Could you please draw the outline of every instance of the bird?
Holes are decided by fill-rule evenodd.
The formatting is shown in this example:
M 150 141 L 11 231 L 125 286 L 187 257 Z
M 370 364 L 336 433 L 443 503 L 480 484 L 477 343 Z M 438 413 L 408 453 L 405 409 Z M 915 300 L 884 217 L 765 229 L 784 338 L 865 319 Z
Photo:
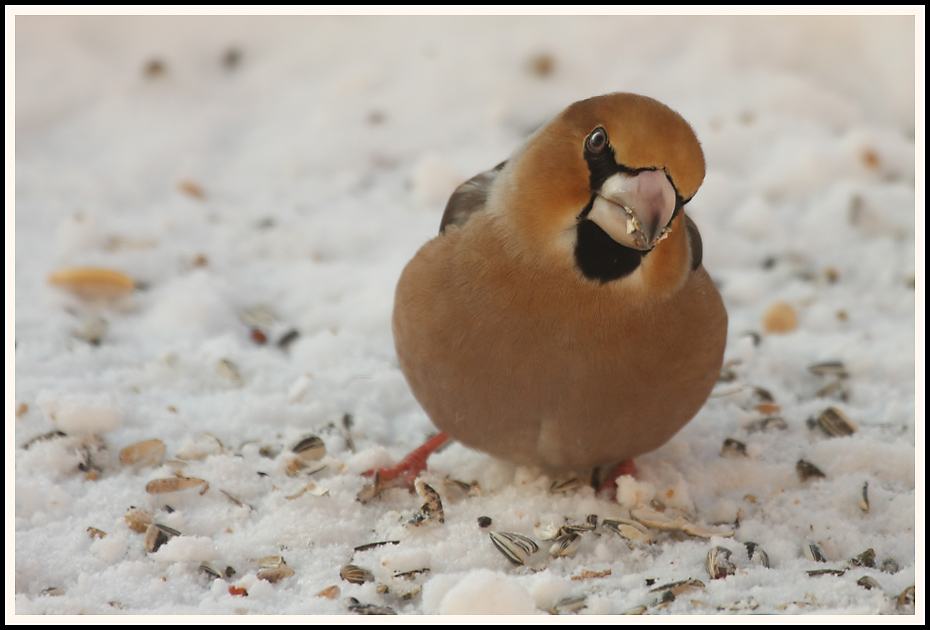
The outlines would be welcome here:
M 416 400 L 440 432 L 396 466 L 375 470 L 382 479 L 404 478 L 410 486 L 426 466 L 426 457 L 450 439 L 504 461 L 555 471 L 585 471 L 614 465 L 617 472 L 635 470 L 632 459 L 662 446 L 699 412 L 720 375 L 727 335 L 727 313 L 719 291 L 703 266 L 701 233 L 684 210 L 704 181 L 706 160 L 695 132 L 680 114 L 653 98 L 619 91 L 575 102 L 533 133 L 505 161 L 463 183 L 452 193 L 443 214 L 438 235 L 421 247 L 402 272 L 396 287 L 392 326 L 399 366 Z

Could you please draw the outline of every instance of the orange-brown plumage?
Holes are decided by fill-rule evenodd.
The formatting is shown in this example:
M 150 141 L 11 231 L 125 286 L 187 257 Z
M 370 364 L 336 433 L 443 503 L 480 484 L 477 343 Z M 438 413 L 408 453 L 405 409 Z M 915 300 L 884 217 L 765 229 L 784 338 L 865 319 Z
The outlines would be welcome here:
M 661 446 L 699 411 L 718 377 L 725 344 L 727 319 L 722 300 L 701 263 L 700 237 L 681 207 L 696 193 L 704 177 L 704 156 L 690 126 L 674 111 L 647 97 L 617 93 L 576 102 L 535 134 L 499 169 L 478 176 L 468 195 L 452 196 L 439 236 L 422 247 L 405 269 L 397 286 L 393 325 L 399 361 L 413 393 L 435 425 L 465 445 L 515 463 L 561 469 L 582 469 L 631 458 Z

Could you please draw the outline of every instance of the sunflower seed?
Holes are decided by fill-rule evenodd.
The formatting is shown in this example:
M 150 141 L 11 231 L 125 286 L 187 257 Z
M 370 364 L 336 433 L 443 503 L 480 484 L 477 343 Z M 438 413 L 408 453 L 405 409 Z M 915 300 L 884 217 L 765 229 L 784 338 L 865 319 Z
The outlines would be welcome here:
M 554 544 L 550 547 L 549 552 L 553 557 L 564 557 L 572 554 L 581 546 L 582 539 L 579 533 L 571 533 L 556 540 Z
M 597 515 L 587 515 L 585 523 L 569 523 L 561 526 L 559 531 L 562 536 L 565 536 L 574 533 L 580 533 L 592 531 L 596 528 L 598 519 Z
M 514 564 L 523 565 L 527 557 L 538 551 L 539 548 L 535 541 L 525 536 L 519 534 L 500 532 L 502 533 L 488 532 L 492 542 L 499 551 L 503 554 Z
M 819 414 L 816 420 L 817 425 L 828 435 L 832 437 L 842 437 L 851 435 L 857 431 L 856 425 L 840 410 L 834 407 L 828 407 Z
M 827 476 L 820 469 L 813 464 L 804 460 L 799 460 L 796 465 L 796 471 L 802 482 L 807 480 L 813 477 L 818 478 L 822 478 Z
M 371 571 L 352 564 L 345 564 L 340 569 L 340 577 L 346 581 L 357 584 L 362 584 L 366 582 L 374 581 L 374 577 Z
M 135 287 L 134 281 L 126 275 L 118 271 L 101 268 L 76 268 L 61 270 L 50 275 L 48 279 L 49 283 L 71 292 L 85 299 L 94 300 L 99 298 L 108 299 L 116 298 L 132 291 Z
M 839 378 L 846 378 L 850 375 L 846 370 L 844 364 L 839 361 L 829 361 L 811 365 L 807 369 L 812 373 L 821 376 L 835 376 Z
M 815 541 L 806 540 L 802 546 L 802 551 L 805 557 L 812 561 L 821 562 L 828 562 L 827 558 L 822 549 Z
M 755 564 L 762 566 L 766 568 L 770 568 L 770 563 L 767 554 L 757 543 L 751 542 L 746 542 L 745 545 L 749 559 Z
M 684 580 L 666 584 L 650 589 L 650 592 L 668 591 L 677 596 L 689 591 L 699 589 L 704 589 L 705 587 L 704 583 L 699 580 L 691 578 Z
M 488 528 L 492 523 L 492 519 L 487 516 L 479 516 L 478 519 L 478 526 L 482 528 Z
M 838 399 L 844 402 L 848 400 L 848 393 L 844 386 L 842 381 L 836 380 L 819 389 L 815 394 L 816 397 L 824 398 L 835 394 Z
M 868 482 L 865 482 L 862 488 L 860 495 L 858 499 L 858 504 L 861 510 L 866 513 L 870 512 L 870 507 L 868 495 Z
M 156 439 L 151 439 L 133 444 L 126 447 L 121 450 L 119 455 L 121 464 L 125 466 L 131 466 L 136 465 L 139 467 L 158 466 L 166 451 L 166 447 L 163 441 Z
M 730 559 L 731 555 L 731 551 L 723 547 L 715 546 L 707 554 L 705 566 L 711 578 L 716 579 L 734 574 L 737 569 Z
M 164 525 L 153 523 L 147 527 L 144 544 L 147 553 L 153 553 L 172 538 L 181 535 L 179 531 Z
M 862 576 L 857 582 L 858 585 L 861 586 L 867 590 L 871 590 L 875 589 L 882 590 L 880 584 L 873 578 L 869 576 Z
M 605 519 L 601 522 L 605 528 L 614 532 L 630 543 L 643 543 L 650 544 L 655 542 L 656 536 L 644 525 L 634 520 L 622 519 Z
M 846 570 L 844 569 L 819 569 L 817 570 L 808 570 L 807 572 L 809 576 L 814 577 L 825 575 L 830 575 L 841 576 L 845 574 Z

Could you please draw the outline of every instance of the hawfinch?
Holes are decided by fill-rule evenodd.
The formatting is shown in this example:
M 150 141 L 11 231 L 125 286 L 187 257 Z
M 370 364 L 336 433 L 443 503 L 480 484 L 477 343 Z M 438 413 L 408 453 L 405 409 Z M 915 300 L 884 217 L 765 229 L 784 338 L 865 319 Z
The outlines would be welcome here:
M 440 433 L 394 468 L 380 470 L 382 479 L 406 475 L 408 483 L 425 467 L 425 457 L 450 437 L 471 448 L 514 463 L 552 470 L 589 470 L 629 459 L 662 446 L 700 410 L 719 376 L 726 341 L 727 315 L 720 295 L 702 264 L 702 240 L 685 207 L 700 187 L 705 174 L 704 156 L 695 132 L 678 113 L 654 99 L 630 93 L 612 93 L 574 103 L 532 135 L 506 161 L 462 184 L 449 199 L 437 236 L 422 247 L 404 269 L 396 288 L 393 329 L 399 364 L 414 395 Z

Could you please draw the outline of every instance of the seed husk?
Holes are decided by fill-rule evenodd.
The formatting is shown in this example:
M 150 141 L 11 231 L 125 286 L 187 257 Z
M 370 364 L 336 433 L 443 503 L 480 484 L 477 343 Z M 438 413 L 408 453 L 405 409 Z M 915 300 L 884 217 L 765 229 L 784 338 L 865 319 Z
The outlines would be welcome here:
M 723 443 L 721 454 L 723 456 L 748 456 L 745 443 L 744 443 L 732 438 L 727 438 Z
M 580 478 L 574 476 L 564 479 L 558 479 L 552 482 L 549 489 L 549 493 L 566 493 L 581 487 L 585 484 Z
M 147 553 L 153 553 L 172 538 L 181 535 L 179 531 L 167 526 L 157 523 L 153 523 L 147 527 L 144 544 Z
M 875 553 L 873 549 L 869 548 L 854 558 L 850 559 L 850 564 L 854 566 L 860 566 L 870 568 L 875 568 Z
M 898 572 L 900 568 L 898 564 L 894 559 L 890 558 L 886 558 L 882 563 L 880 567 L 880 571 L 890 574 L 894 574 Z
M 340 594 L 340 590 L 337 585 L 333 585 L 326 588 L 317 593 L 314 597 L 324 597 L 330 599 L 335 599 Z
M 124 517 L 129 527 L 133 531 L 139 533 L 146 533 L 147 529 L 153 522 L 153 516 L 151 512 L 139 508 L 131 507 Z
M 492 523 L 491 517 L 485 516 L 480 516 L 477 521 L 479 527 L 484 528 L 489 527 Z
M 695 524 L 682 516 L 676 518 L 642 506 L 638 506 L 630 511 L 631 518 L 647 526 L 664 531 L 678 531 L 702 538 L 711 538 L 712 536 L 729 537 L 733 536 L 735 532 L 730 530 L 719 531 L 711 530 Z
M 279 555 L 269 555 L 253 559 L 252 561 L 262 568 L 279 568 L 287 566 L 285 559 Z
M 811 365 L 807 369 L 812 373 L 821 376 L 834 376 L 840 378 L 847 378 L 849 375 L 843 363 L 839 361 L 828 361 Z
M 902 608 L 914 606 L 916 599 L 916 594 L 915 585 L 912 585 L 901 592 L 896 601 L 897 608 Z
M 796 471 L 802 482 L 812 478 L 822 478 L 827 476 L 820 469 L 813 464 L 804 460 L 799 460 L 796 465 Z
M 146 486 L 146 492 L 153 494 L 159 494 L 179 491 L 195 487 L 202 484 L 206 484 L 205 480 L 194 478 L 176 477 L 151 480 Z
M 844 569 L 819 569 L 817 570 L 808 570 L 807 572 L 809 576 L 814 577 L 825 575 L 842 576 L 847 571 Z
M 137 465 L 138 467 L 157 466 L 163 457 L 166 451 L 166 447 L 163 441 L 156 439 L 151 439 L 132 444 L 122 449 L 119 456 L 121 464 L 125 466 L 130 466 Z
M 99 529 L 92 527 L 88 527 L 86 531 L 87 531 L 90 538 L 95 539 L 101 539 L 107 536 L 107 533 Z
M 646 606 L 638 605 L 640 606 L 635 606 L 624 611 L 619 614 L 623 615 L 640 615 L 646 612 L 647 608 Z
M 586 607 L 586 596 L 581 595 L 579 596 L 569 596 L 562 599 L 556 603 L 552 610 L 552 614 L 560 615 L 572 613 L 576 613 Z
M 105 318 L 98 316 L 94 316 L 82 322 L 81 326 L 71 331 L 72 336 L 82 340 L 94 346 L 99 345 L 103 337 L 107 332 L 109 324 Z
M 385 545 L 389 544 L 393 545 L 397 545 L 401 542 L 398 540 L 392 540 L 388 541 L 382 541 L 370 543 L 358 546 L 354 548 L 354 552 L 360 552 L 365 551 Z
M 69 291 L 85 299 L 106 298 L 115 298 L 131 292 L 135 287 L 134 281 L 124 273 L 115 270 L 102 268 L 73 268 L 58 271 L 51 274 L 48 279 L 49 283 L 58 287 Z
M 354 598 L 347 598 L 346 602 L 348 610 L 357 614 L 370 615 L 395 615 L 397 614 L 392 608 L 384 606 L 379 606 L 371 604 L 363 604 Z
M 714 546 L 707 554 L 705 566 L 711 578 L 716 579 L 735 574 L 736 568 L 730 559 L 732 552 L 724 547 Z
M 276 583 L 281 580 L 295 575 L 295 571 L 285 566 L 281 566 L 283 567 L 264 569 L 257 572 L 257 578 L 272 583 Z
M 440 495 L 430 486 L 418 478 L 415 482 L 415 487 L 417 491 L 426 501 L 408 523 L 410 525 L 419 526 L 431 522 L 444 523 L 444 514 Z
M 787 422 L 780 416 L 770 416 L 747 424 L 745 428 L 750 433 L 762 431 L 763 432 L 774 430 L 784 430 L 788 428 Z
M 875 579 L 870 576 L 862 576 L 856 583 L 867 590 L 871 590 L 875 589 L 882 590 L 880 585 Z
M 225 577 L 222 572 L 212 564 L 208 562 L 202 562 L 199 567 L 202 572 L 215 579 L 224 579 Z
M 812 561 L 821 562 L 827 562 L 828 560 L 822 549 L 815 541 L 806 540 L 802 546 L 802 551 L 805 557 Z
M 224 358 L 217 362 L 217 372 L 222 376 L 232 382 L 235 387 L 241 387 L 245 384 L 236 365 L 236 364 L 229 360 Z
M 63 596 L 66 592 L 65 590 L 59 587 L 52 587 L 48 587 L 42 590 L 39 595 L 42 596 Z
M 835 394 L 838 399 L 844 402 L 848 400 L 848 394 L 841 380 L 836 380 L 824 386 L 815 393 L 816 397 L 824 398 Z
M 497 549 L 514 564 L 521 565 L 525 563 L 526 558 L 536 552 L 539 548 L 535 541 L 523 535 L 503 532 L 499 533 L 495 532 L 489 532 L 490 539 Z
M 597 526 L 598 515 L 591 514 L 586 517 L 586 521 L 583 523 L 568 523 L 560 527 L 560 534 L 563 536 L 573 533 L 581 533 L 591 531 L 593 531 Z
M 770 568 L 770 562 L 767 554 L 757 543 L 751 542 L 746 542 L 745 545 L 749 559 L 755 564 L 762 566 L 766 568 Z
M 819 414 L 816 420 L 817 425 L 828 435 L 832 437 L 842 437 L 851 435 L 857 431 L 856 425 L 840 410 L 834 407 L 828 407 Z
M 870 512 L 870 507 L 868 495 L 868 482 L 865 482 L 860 493 L 858 500 L 858 504 L 861 510 L 866 513 Z
M 322 459 L 327 453 L 325 445 L 322 439 L 315 435 L 307 435 L 302 438 L 289 449 L 297 455 L 305 462 L 316 461 Z
M 562 536 L 553 543 L 549 550 L 550 555 L 554 557 L 564 557 L 572 554 L 581 546 L 582 539 L 579 533 L 571 533 L 566 536 Z
M 640 543 L 651 544 L 656 541 L 656 536 L 644 525 L 636 521 L 628 519 L 604 519 L 602 523 L 604 527 L 615 533 L 630 543 Z
M 357 584 L 362 584 L 366 582 L 374 581 L 374 577 L 371 571 L 352 564 L 345 564 L 340 569 L 340 577 L 346 581 Z

